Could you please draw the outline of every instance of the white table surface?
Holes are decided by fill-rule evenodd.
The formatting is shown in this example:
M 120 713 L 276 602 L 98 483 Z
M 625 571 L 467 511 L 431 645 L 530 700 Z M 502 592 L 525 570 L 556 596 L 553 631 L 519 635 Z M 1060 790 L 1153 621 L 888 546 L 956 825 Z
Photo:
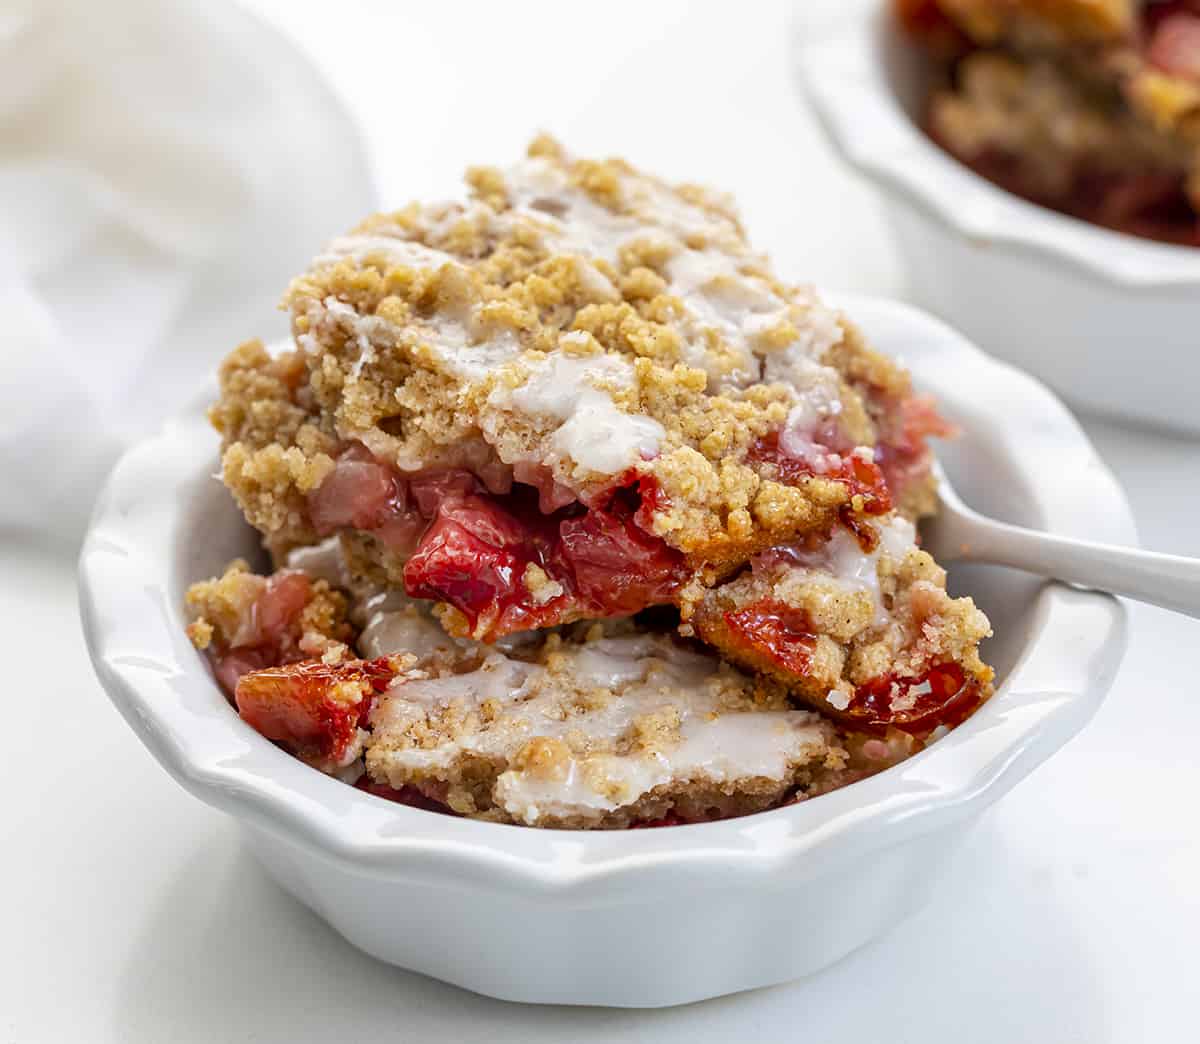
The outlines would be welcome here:
M 0 615 L 6 640 L 6 756 L 0 760 L 0 911 L 0 1044 L 377 1040 L 448 1041 L 820 1041 L 1125 1042 L 1196 1039 L 1194 963 L 1200 950 L 1199 683 L 1181 664 L 1200 648 L 1200 622 L 1133 605 L 1129 655 L 1106 706 L 1086 731 L 992 810 L 959 857 L 954 882 L 937 904 L 890 935 L 811 980 L 679 1009 L 654 1012 L 530 1008 L 486 1000 L 363 957 L 273 884 L 241 848 L 233 824 L 172 784 L 113 711 L 91 675 L 77 624 L 72 563 L 21 546 L 0 544 Z M 364 122 L 386 200 L 444 194 L 467 162 L 505 161 L 538 126 L 551 130 L 580 152 L 619 152 L 666 175 L 713 182 L 737 193 L 752 236 L 788 275 L 836 287 L 903 295 L 902 280 L 871 194 L 841 171 L 794 95 L 787 62 L 795 11 L 778 3 L 421 4 L 342 0 L 336 5 L 257 0 L 252 5 L 307 47 Z M 1130 492 L 1147 547 L 1200 554 L 1200 445 L 1088 420 L 1087 428 Z M 805 0 L 804 18 L 837 16 L 838 2 Z

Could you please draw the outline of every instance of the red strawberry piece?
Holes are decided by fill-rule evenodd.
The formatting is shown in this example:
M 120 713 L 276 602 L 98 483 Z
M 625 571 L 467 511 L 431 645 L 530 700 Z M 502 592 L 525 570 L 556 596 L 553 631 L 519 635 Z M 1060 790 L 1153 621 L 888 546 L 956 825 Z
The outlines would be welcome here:
M 365 448 L 355 445 L 339 456 L 332 471 L 308 497 L 309 514 L 314 527 L 320 535 L 327 535 L 344 526 L 371 531 L 406 509 L 406 495 L 403 482 L 390 468 L 374 459 Z
M 365 721 L 376 694 L 385 690 L 396 674 L 390 659 L 380 659 L 331 665 L 316 661 L 308 661 L 254 671 L 243 675 L 236 684 L 235 699 L 241 717 L 265 737 L 283 744 L 294 752 L 336 760 L 342 757 L 360 725 Z
M 647 534 L 630 519 L 593 509 L 581 517 L 564 520 L 560 528 L 563 556 L 570 565 L 581 597 L 598 607 L 606 615 L 622 615 L 635 613 L 648 606 L 669 601 L 683 579 L 683 557 L 658 538 Z
M 807 615 L 802 611 L 779 602 L 768 600 L 726 613 L 724 617 L 726 625 L 748 649 L 768 659 L 791 674 L 802 676 L 808 672 L 816 642 Z
M 898 678 L 890 675 L 878 678 L 858 687 L 846 710 L 834 715 L 846 724 L 868 730 L 882 730 L 890 726 L 914 734 L 925 734 L 942 725 L 952 727 L 964 721 L 980 704 L 981 688 L 977 680 L 967 677 L 962 667 L 954 662 L 934 665 L 920 677 Z

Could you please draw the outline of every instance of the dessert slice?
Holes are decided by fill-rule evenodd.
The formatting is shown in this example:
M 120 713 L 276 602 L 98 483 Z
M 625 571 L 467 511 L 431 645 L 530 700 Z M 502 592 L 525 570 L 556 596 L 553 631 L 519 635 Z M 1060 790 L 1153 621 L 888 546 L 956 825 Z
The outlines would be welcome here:
M 748 245 L 726 200 L 694 187 L 673 188 L 622 163 L 573 160 L 543 139 L 513 169 L 472 171 L 470 200 L 379 215 L 332 244 L 288 290 L 296 344 L 275 354 L 250 341 L 225 360 L 212 420 L 222 435 L 222 476 L 275 562 L 273 576 L 253 576 L 240 564 L 189 592 L 193 635 L 246 722 L 309 763 L 389 800 L 507 823 L 600 828 L 697 821 L 751 812 L 822 793 L 902 760 L 960 721 L 991 694 L 991 673 L 977 653 L 989 623 L 968 599 L 950 599 L 942 571 L 915 543 L 914 522 L 935 507 L 929 440 L 952 432 L 902 369 L 867 346 L 858 330 L 806 289 L 781 284 Z
M 945 68 L 945 83 L 931 98 L 927 119 L 931 135 L 951 153 L 1002 187 L 1049 207 L 1121 231 L 1184 244 L 1200 245 L 1200 5 L 1193 0 L 1165 0 L 1142 4 L 1126 0 L 920 0 L 900 0 L 900 15 Z
M 652 605 L 675 604 L 686 614 L 701 590 L 732 574 L 765 548 L 827 531 L 838 517 L 870 517 L 894 506 L 913 518 L 933 505 L 926 436 L 942 429 L 900 369 L 868 348 L 855 329 L 806 289 L 782 285 L 749 247 L 726 200 L 697 188 L 672 188 L 621 163 L 572 160 L 543 139 L 517 167 L 472 171 L 470 203 L 415 207 L 370 219 L 319 257 L 288 293 L 297 347 L 272 357 L 256 342 L 242 346 L 224 363 L 213 419 L 224 438 L 223 477 L 274 555 L 337 534 L 356 570 L 435 603 L 448 630 L 483 640 L 574 620 L 626 616 Z

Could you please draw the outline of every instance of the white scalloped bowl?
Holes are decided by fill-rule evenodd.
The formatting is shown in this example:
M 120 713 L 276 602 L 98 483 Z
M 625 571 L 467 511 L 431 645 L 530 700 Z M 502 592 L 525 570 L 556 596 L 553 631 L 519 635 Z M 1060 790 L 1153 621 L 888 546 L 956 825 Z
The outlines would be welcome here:
M 844 158 L 883 192 L 913 300 L 949 321 L 982 347 L 1039 375 L 1073 405 L 1155 426 L 1200 433 L 1196 389 L 1200 384 L 1200 248 L 1161 244 L 1100 228 L 1030 203 L 991 184 L 936 146 L 915 123 L 929 85 L 928 66 L 888 13 L 884 0 L 848 6 L 833 30 L 801 37 L 798 50 L 799 70 L 805 89 L 826 131 Z
M 237 718 L 184 633 L 183 594 L 189 582 L 217 573 L 234 555 L 255 556 L 257 542 L 214 475 L 217 445 L 198 405 L 121 460 L 97 506 L 80 562 L 81 615 L 95 669 L 112 700 L 155 757 L 189 792 L 240 820 L 251 847 L 271 874 L 354 944 L 379 958 L 494 997 L 531 1002 L 648 1006 L 679 1004 L 814 973 L 897 924 L 936 894 L 952 849 L 983 810 L 1079 730 L 1097 708 L 1124 653 L 1124 610 L 1115 599 L 997 570 L 961 570 L 951 583 L 976 595 L 998 631 L 987 652 L 1003 680 L 995 697 L 961 727 L 900 767 L 806 803 L 736 820 L 671 828 L 606 833 L 539 830 L 471 821 L 397 806 L 319 774 L 270 743 Z M 944 325 L 906 306 L 856 298 L 842 303 L 880 349 L 902 357 L 966 433 L 942 458 L 958 488 L 979 507 L 1014 521 L 1118 543 L 1136 541 L 1124 496 L 1064 407 L 1039 383 L 980 352 Z

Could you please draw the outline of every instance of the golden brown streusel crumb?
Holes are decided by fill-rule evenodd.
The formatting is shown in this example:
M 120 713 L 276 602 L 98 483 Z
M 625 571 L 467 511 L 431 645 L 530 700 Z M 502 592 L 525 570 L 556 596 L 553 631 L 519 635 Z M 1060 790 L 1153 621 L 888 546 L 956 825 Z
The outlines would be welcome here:
M 264 578 L 250 572 L 248 564 L 242 559 L 235 559 L 227 565 L 221 577 L 195 583 L 190 586 L 185 596 L 186 605 L 193 619 L 189 632 L 198 648 L 206 648 L 216 639 L 220 644 L 230 645 L 247 619 L 265 584 Z
M 209 647 L 215 634 L 215 629 L 209 621 L 204 618 L 200 618 L 191 622 L 186 629 L 189 638 L 197 649 L 203 651 Z

